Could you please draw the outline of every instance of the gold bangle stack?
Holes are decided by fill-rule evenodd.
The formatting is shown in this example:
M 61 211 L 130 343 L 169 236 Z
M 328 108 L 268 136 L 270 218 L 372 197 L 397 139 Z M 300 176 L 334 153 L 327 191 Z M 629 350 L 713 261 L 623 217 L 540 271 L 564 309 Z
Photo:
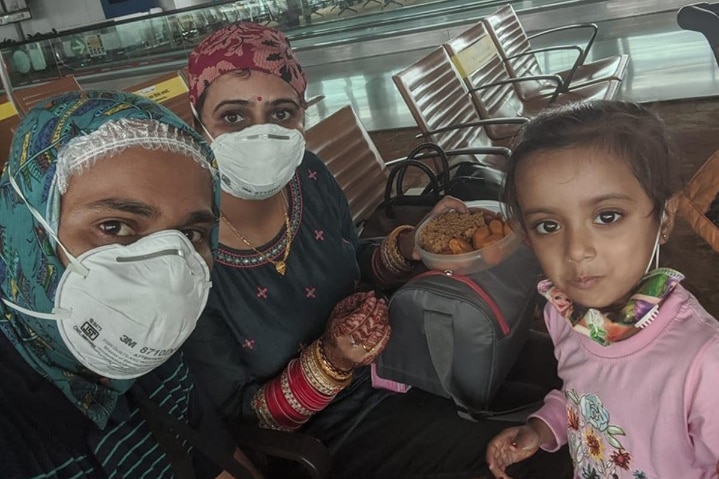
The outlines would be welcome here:
M 402 233 L 414 230 L 414 227 L 409 225 L 403 225 L 394 229 L 390 233 L 380 245 L 380 252 L 382 261 L 387 269 L 393 274 L 398 276 L 408 274 L 413 268 L 413 264 L 406 258 L 402 254 L 399 248 L 399 237 Z
M 348 380 L 352 377 L 352 369 L 346 370 L 342 370 L 334 366 L 329 360 L 326 355 L 322 338 L 317 340 L 317 344 L 315 351 L 319 353 L 320 364 L 324 372 L 325 372 L 335 380 L 341 382 Z
M 350 383 L 352 372 L 341 374 L 334 373 L 330 368 L 323 364 L 322 357 L 322 353 L 320 349 L 320 343 L 319 339 L 303 350 L 300 356 L 300 362 L 303 374 L 314 389 L 326 396 L 334 396 Z
M 314 342 L 316 345 L 313 350 L 315 354 L 315 359 L 324 373 L 338 383 L 342 383 L 348 380 L 352 377 L 352 370 L 344 371 L 336 367 L 330 361 L 325 354 L 325 347 L 321 338 Z

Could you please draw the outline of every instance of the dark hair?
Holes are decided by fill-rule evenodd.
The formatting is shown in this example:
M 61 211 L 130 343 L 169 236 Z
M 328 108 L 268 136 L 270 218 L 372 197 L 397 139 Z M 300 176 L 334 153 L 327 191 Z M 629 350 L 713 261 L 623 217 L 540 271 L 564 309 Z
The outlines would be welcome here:
M 653 204 L 653 213 L 659 217 L 666 201 L 681 188 L 678 162 L 664 122 L 655 114 L 637 103 L 603 100 L 597 100 L 571 104 L 546 110 L 525 124 L 519 132 L 513 144 L 509 168 L 502 191 L 502 198 L 509 210 L 509 214 L 524 228 L 523 221 L 517 198 L 516 175 L 522 163 L 532 155 L 542 152 L 580 146 L 592 147 L 611 154 L 627 162 Z

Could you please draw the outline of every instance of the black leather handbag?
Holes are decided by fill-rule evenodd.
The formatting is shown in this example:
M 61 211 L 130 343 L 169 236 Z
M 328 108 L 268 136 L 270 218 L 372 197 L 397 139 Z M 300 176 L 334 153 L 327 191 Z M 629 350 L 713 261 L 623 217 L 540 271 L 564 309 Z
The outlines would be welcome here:
M 449 195 L 465 201 L 478 200 L 499 200 L 499 194 L 504 176 L 503 172 L 477 162 L 461 162 L 450 168 L 447 155 L 441 147 L 432 143 L 425 143 L 414 148 L 407 157 L 394 165 L 388 176 L 383 201 L 374 212 L 361 226 L 360 238 L 384 237 L 396 227 L 402 225 L 417 225 L 443 197 Z M 418 169 L 426 179 L 424 188 L 417 194 L 406 194 L 405 179 L 410 168 Z M 424 160 L 432 160 L 435 165 L 434 169 L 427 165 Z

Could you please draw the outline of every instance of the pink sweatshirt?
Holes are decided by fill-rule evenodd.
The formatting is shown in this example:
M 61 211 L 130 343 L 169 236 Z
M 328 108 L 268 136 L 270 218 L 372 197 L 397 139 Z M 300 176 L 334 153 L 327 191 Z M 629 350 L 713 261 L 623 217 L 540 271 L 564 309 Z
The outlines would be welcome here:
M 575 478 L 688 479 L 717 478 L 716 467 L 719 460 L 719 323 L 703 309 L 694 296 L 679 284 L 661 307 L 658 317 L 644 330 L 629 338 L 606 347 L 573 330 L 567 321 L 549 303 L 545 309 L 545 320 L 554 344 L 559 373 L 564 382 L 562 391 L 555 390 L 546 395 L 543 407 L 533 415 L 547 423 L 554 435 L 554 442 L 542 444 L 543 449 L 553 451 L 568 442 L 575 466 Z

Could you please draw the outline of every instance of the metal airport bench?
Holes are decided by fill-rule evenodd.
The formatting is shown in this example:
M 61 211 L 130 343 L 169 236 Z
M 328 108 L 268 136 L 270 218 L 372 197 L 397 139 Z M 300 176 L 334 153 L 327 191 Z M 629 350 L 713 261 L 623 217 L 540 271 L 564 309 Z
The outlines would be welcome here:
M 713 52 L 718 65 L 719 65 L 719 3 L 697 3 L 683 6 L 677 13 L 677 21 L 680 27 L 684 29 L 696 31 L 703 34 L 710 46 Z

